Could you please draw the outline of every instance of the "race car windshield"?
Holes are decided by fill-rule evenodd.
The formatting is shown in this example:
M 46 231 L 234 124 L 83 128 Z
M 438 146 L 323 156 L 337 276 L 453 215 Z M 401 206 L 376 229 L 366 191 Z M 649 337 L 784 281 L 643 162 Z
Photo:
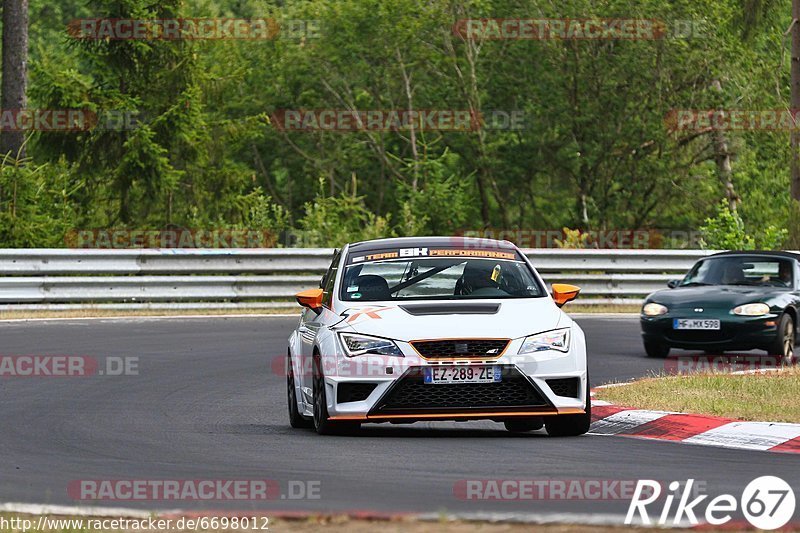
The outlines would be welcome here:
M 341 291 L 341 300 L 346 301 L 371 301 L 437 299 L 497 299 L 542 297 L 546 294 L 524 262 L 506 260 L 449 258 L 445 259 L 424 259 L 381 261 L 348 266 L 345 271 Z
M 679 285 L 683 287 L 705 285 L 742 285 L 788 287 L 793 287 L 793 273 L 792 262 L 788 259 L 745 255 L 741 256 L 728 256 L 705 259 L 697 263 Z

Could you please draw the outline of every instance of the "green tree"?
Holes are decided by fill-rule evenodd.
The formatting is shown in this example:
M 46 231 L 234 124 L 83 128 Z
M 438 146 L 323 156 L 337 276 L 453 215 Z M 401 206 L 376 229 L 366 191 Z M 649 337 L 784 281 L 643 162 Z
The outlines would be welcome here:
M 703 235 L 701 242 L 702 248 L 727 250 L 780 249 L 788 234 L 787 229 L 770 225 L 755 233 L 748 232 L 742 219 L 736 211 L 731 210 L 727 201 L 723 200 L 719 204 L 716 216 L 706 219 L 704 225 L 700 229 Z

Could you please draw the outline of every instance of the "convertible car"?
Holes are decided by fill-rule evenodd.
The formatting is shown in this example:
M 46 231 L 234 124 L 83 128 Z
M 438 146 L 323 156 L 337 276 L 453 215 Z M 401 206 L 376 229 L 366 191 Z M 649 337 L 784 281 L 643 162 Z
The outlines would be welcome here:
M 579 287 L 555 283 L 551 294 L 527 257 L 510 242 L 481 239 L 430 237 L 375 240 L 350 244 L 337 251 L 318 288 L 298 293 L 297 300 L 304 308 L 298 326 L 288 339 L 287 390 L 289 420 L 292 427 L 314 427 L 320 435 L 352 430 L 367 422 L 409 423 L 424 420 L 469 420 L 486 419 L 504 423 L 508 431 L 529 431 L 545 427 L 550 436 L 580 435 L 588 431 L 591 414 L 584 333 L 559 307 L 577 296 Z
M 640 319 L 645 351 L 650 357 L 666 357 L 671 348 L 697 349 L 718 354 L 723 351 L 761 349 L 780 357 L 784 365 L 795 362 L 794 350 L 800 298 L 798 288 L 798 262 L 800 255 L 788 252 L 747 252 L 735 251 L 715 254 L 699 260 L 682 280 L 669 281 L 669 288 L 652 293 L 646 299 L 641 311 Z

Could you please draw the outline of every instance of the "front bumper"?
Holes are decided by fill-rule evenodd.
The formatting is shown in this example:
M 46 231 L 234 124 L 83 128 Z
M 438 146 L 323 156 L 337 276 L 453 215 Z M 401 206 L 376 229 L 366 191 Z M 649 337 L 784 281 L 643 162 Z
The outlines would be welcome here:
M 735 315 L 729 311 L 721 311 L 717 313 L 696 313 L 692 310 L 682 312 L 678 309 L 656 317 L 639 316 L 643 340 L 647 342 L 658 342 L 673 348 L 691 349 L 746 350 L 764 348 L 773 341 L 777 333 L 778 315 L 772 314 L 756 317 L 748 317 Z M 720 330 L 677 330 L 672 327 L 674 318 L 720 319 Z
M 413 422 L 419 420 L 476 420 L 481 419 L 502 420 L 510 418 L 547 416 L 584 413 L 588 387 L 586 370 L 585 349 L 582 343 L 575 343 L 570 352 L 543 352 L 533 355 L 503 355 L 494 359 L 433 361 L 419 357 L 409 344 L 397 342 L 406 356 L 381 359 L 374 356 L 364 364 L 370 375 L 353 375 L 352 368 L 357 358 L 338 357 L 338 373 L 325 372 L 326 395 L 328 402 L 328 412 L 331 419 L 370 422 Z M 432 365 L 496 365 L 501 367 L 501 381 L 496 383 L 474 384 L 423 384 L 423 367 Z M 522 344 L 521 340 L 512 341 L 505 353 L 516 354 Z

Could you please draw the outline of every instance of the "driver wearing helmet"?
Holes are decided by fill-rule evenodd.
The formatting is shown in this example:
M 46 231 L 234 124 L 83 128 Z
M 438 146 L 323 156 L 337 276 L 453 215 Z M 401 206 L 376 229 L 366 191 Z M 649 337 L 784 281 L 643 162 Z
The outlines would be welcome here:
M 470 295 L 481 289 L 494 289 L 499 290 L 502 273 L 500 264 L 494 265 L 486 261 L 469 261 L 465 267 L 462 275 L 456 285 L 455 292 L 456 295 Z

